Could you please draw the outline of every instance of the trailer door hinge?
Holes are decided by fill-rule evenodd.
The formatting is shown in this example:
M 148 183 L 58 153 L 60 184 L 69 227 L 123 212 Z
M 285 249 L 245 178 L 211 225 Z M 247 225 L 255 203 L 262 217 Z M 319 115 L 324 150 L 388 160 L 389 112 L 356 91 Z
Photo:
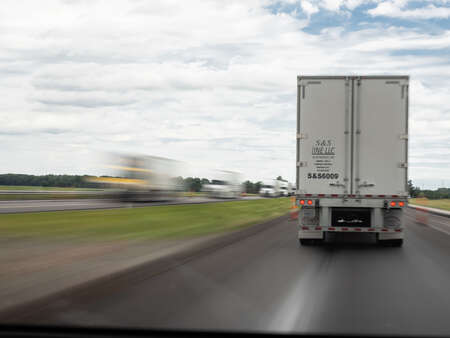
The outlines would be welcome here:
M 305 161 L 298 161 L 297 164 L 298 167 L 305 167 L 307 166 L 307 162 Z
M 309 136 L 305 133 L 297 133 L 297 139 L 307 139 L 308 137 Z
M 398 168 L 407 168 L 408 167 L 408 163 L 406 162 L 400 162 L 398 166 L 400 167 Z
M 408 138 L 408 134 L 400 134 L 399 138 L 402 140 L 408 140 L 409 136 Z

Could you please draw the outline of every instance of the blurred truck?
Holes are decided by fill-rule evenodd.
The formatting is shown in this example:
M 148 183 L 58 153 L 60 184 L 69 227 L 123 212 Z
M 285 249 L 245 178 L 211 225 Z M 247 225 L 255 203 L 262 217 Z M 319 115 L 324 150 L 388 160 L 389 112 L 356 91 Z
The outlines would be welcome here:
M 403 242 L 404 224 L 403 216 L 408 194 L 407 180 L 408 136 L 408 98 L 409 76 L 299 76 L 297 84 L 297 121 L 296 200 L 300 208 L 298 237 L 302 245 L 320 242 L 331 233 L 344 232 L 373 233 L 381 244 L 401 246 Z
M 240 182 L 240 174 L 236 172 L 228 171 L 215 171 L 215 179 L 212 179 L 210 184 L 206 184 L 202 186 L 202 191 L 206 193 L 208 197 L 213 198 L 237 198 L 241 197 L 242 191 L 242 186 Z
M 285 196 L 285 197 L 293 195 L 292 194 L 292 184 L 289 182 L 285 180 L 281 180 L 279 181 L 280 191 L 280 196 Z
M 115 189 L 117 198 L 123 201 L 165 201 L 175 199 L 180 195 L 183 188 L 182 183 L 176 178 L 180 172 L 180 162 L 165 158 L 153 156 L 127 155 L 113 155 L 109 167 L 115 170 L 115 177 L 100 177 L 90 178 L 89 181 L 99 183 L 110 188 Z
M 279 197 L 280 195 L 280 181 L 276 180 L 266 180 L 262 182 L 262 183 L 259 194 L 264 197 Z

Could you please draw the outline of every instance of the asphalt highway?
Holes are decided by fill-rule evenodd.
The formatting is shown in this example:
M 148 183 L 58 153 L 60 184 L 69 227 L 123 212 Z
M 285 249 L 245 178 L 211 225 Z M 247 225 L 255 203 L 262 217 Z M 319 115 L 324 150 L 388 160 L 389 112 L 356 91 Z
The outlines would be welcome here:
M 98 285 L 93 285 L 78 293 L 62 296 L 49 302 L 42 308 L 24 314 L 16 320 L 27 323 L 133 327 L 177 328 L 277 332 L 364 334 L 439 334 L 450 335 L 450 235 L 438 230 L 450 227 L 450 218 L 427 214 L 427 219 L 412 210 L 407 210 L 407 226 L 404 246 L 400 248 L 377 247 L 373 239 L 358 233 L 343 234 L 334 239 L 334 243 L 321 246 L 300 247 L 296 237 L 296 224 L 286 218 L 255 234 L 155 274 L 150 271 Z M 429 225 L 418 223 L 417 218 Z
M 256 199 L 261 198 L 257 196 L 247 196 L 240 199 L 214 199 L 203 197 L 184 197 L 169 201 L 151 202 L 122 202 L 110 199 L 74 199 L 52 200 L 20 200 L 0 201 L 0 213 L 13 213 L 34 212 L 51 211 L 74 210 L 106 209 L 117 208 L 141 207 L 163 205 L 185 204 L 210 203 L 235 200 Z

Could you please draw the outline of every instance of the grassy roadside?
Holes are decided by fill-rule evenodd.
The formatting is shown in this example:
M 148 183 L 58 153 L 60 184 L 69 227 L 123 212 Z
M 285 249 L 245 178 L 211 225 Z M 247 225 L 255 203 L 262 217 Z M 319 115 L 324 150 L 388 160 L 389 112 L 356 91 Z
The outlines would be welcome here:
M 431 200 L 424 198 L 413 198 L 409 199 L 409 201 L 410 205 L 411 204 L 428 207 L 433 208 L 441 209 L 443 210 L 450 211 L 450 199 L 445 199 Z
M 160 206 L 144 208 L 82 211 L 69 211 L 38 213 L 12 214 L 0 214 L 0 236 L 5 237 L 54 238 L 111 240 L 109 239 L 146 239 L 183 238 L 203 235 L 233 230 L 272 219 L 287 213 L 290 206 L 290 198 L 279 198 L 275 199 L 266 199 L 206 204 L 166 206 Z

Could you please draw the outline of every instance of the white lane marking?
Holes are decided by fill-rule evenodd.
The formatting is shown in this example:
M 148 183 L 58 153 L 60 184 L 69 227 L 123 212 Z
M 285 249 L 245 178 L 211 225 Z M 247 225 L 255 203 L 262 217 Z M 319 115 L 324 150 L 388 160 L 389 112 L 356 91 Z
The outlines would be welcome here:
M 293 281 L 292 285 L 286 294 L 273 319 L 270 323 L 268 329 L 277 332 L 291 332 L 295 330 L 307 332 L 311 322 L 313 314 L 311 310 L 311 299 L 314 295 L 311 293 L 311 289 L 316 285 L 317 281 L 315 277 L 317 276 L 315 268 L 307 268 L 300 276 L 298 279 Z

